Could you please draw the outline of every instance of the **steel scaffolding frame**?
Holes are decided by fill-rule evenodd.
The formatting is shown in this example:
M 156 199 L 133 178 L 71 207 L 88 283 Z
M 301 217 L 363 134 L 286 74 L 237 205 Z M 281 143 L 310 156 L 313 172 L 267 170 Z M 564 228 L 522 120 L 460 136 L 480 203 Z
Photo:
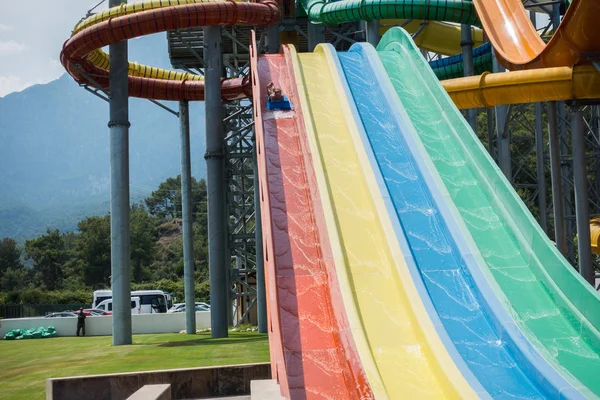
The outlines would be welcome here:
M 227 273 L 229 297 L 235 305 L 228 310 L 228 322 L 237 325 L 246 321 L 253 321 L 253 308 L 256 303 L 256 233 L 254 135 L 254 125 L 251 99 L 223 102 L 223 123 L 224 131 L 223 146 L 225 170 L 224 187 L 228 219 L 222 223 L 227 226 L 227 260 L 231 261 Z M 501 109 L 478 110 L 478 135 L 496 161 L 503 167 L 512 184 L 550 237 L 554 237 L 555 222 L 552 193 L 547 106 L 541 103 L 506 106 Z M 318 41 L 331 43 L 339 50 L 346 50 L 355 42 L 366 41 L 378 25 L 374 23 L 350 23 L 333 26 L 317 26 L 310 24 L 306 18 L 284 18 L 278 26 L 269 31 L 281 34 L 292 32 L 296 37 L 298 51 L 305 52 Z M 567 247 L 566 256 L 575 266 L 577 262 L 576 241 L 576 222 L 571 134 L 572 109 L 563 103 L 558 104 L 558 135 L 560 139 L 560 165 L 564 210 L 561 221 L 564 225 Z M 600 107 L 590 105 L 582 107 L 585 151 L 585 163 L 588 173 L 588 198 L 591 216 L 600 214 Z M 266 30 L 255 27 L 234 26 L 221 28 L 223 77 L 241 77 L 247 75 L 249 68 L 250 29 L 256 29 L 260 50 L 265 43 Z M 193 73 L 202 74 L 204 69 L 204 38 L 202 29 L 168 32 L 169 52 L 173 66 Z M 425 57 L 430 60 L 441 58 L 438 54 L 424 53 Z M 544 27 L 544 33 L 552 30 L 552 22 Z M 598 260 L 594 258 L 594 265 L 598 269 Z M 466 36 L 464 44 L 469 45 Z M 545 11 L 553 12 L 546 6 Z
M 256 318 L 250 319 L 250 312 L 256 301 L 256 233 L 254 191 L 254 125 L 251 99 L 222 102 L 223 146 L 224 164 L 225 170 L 223 186 L 225 193 L 225 206 L 228 219 L 222 223 L 227 230 L 226 257 L 229 267 L 226 273 L 228 297 L 232 304 L 227 311 L 227 323 L 237 326 L 244 322 L 256 323 Z M 259 47 L 264 41 L 263 31 L 256 27 L 233 26 L 221 28 L 223 77 L 232 78 L 247 76 L 249 68 L 250 29 L 259 31 Z M 204 33 L 202 29 L 192 29 L 184 31 L 167 32 L 171 62 L 173 66 L 193 73 L 202 74 L 205 66 L 204 55 Z

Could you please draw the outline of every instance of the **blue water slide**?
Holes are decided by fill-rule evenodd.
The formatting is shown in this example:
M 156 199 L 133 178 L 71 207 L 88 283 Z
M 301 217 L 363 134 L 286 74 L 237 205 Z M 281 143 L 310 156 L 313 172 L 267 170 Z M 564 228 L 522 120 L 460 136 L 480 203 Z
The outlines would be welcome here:
M 456 225 L 457 212 L 448 207 L 448 196 L 441 191 L 443 186 L 416 134 L 406 112 L 398 100 L 375 50 L 370 44 L 354 44 L 348 53 L 338 53 L 341 66 L 340 74 L 360 129 L 366 153 L 369 157 L 403 253 L 412 255 L 406 261 L 422 300 L 442 340 L 459 369 L 480 396 L 507 399 L 582 398 L 541 356 L 526 339 L 500 304 L 479 269 L 469 247 L 462 238 L 465 233 Z

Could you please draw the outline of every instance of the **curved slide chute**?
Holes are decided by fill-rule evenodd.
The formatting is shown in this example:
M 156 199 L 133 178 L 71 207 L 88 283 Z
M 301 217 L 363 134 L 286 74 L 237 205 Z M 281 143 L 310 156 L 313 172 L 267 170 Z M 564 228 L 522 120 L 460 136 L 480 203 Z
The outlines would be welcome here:
M 597 19 L 600 14 L 600 2 L 596 0 L 573 0 L 567 10 L 560 24 L 547 45 L 539 36 L 530 19 L 529 12 L 525 10 L 521 0 L 473 0 L 474 4 L 485 31 L 496 52 L 496 56 L 501 64 L 509 70 L 514 70 L 566 66 L 570 67 L 577 64 L 589 63 L 585 54 L 597 52 L 600 47 L 600 24 Z
M 159 8 L 134 12 L 119 17 L 109 18 L 91 25 L 75 34 L 64 44 L 61 54 L 61 63 L 78 83 L 88 82 L 91 76 L 94 84 L 108 89 L 108 71 L 95 65 L 87 58 L 89 54 L 100 48 L 113 43 L 149 34 L 171 30 L 210 25 L 242 24 L 266 26 L 276 23 L 280 16 L 277 4 L 272 0 L 265 0 L 259 3 L 223 1 L 189 4 Z M 204 100 L 204 81 L 172 80 L 176 77 L 164 79 L 148 78 L 129 75 L 129 95 L 133 97 L 151 98 L 158 100 Z M 249 78 L 241 78 L 222 80 L 222 96 L 224 100 L 233 100 L 250 96 L 251 90 Z

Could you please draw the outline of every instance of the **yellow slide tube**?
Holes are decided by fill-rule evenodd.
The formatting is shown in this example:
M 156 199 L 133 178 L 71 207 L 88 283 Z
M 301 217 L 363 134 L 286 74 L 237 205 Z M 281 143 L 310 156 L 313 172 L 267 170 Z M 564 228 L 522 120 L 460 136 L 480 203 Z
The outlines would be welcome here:
M 400 26 L 411 34 L 419 32 L 413 39 L 417 46 L 420 48 L 434 53 L 446 55 L 454 55 L 462 52 L 461 43 L 461 25 L 444 22 L 413 20 L 412 21 L 404 20 L 384 19 L 380 21 L 380 34 L 383 35 L 386 31 L 395 26 Z M 483 44 L 483 31 L 479 28 L 471 26 L 471 30 L 474 48 Z
M 573 68 L 565 67 L 548 68 L 509 72 L 491 74 L 487 73 L 477 76 L 445 80 L 441 83 L 459 109 L 483 107 L 490 107 L 503 104 L 513 104 L 565 100 L 579 100 L 600 99 L 600 74 L 593 66 L 586 65 Z
M 152 0 L 148 1 L 145 1 L 133 3 L 124 3 L 117 7 L 113 7 L 101 12 L 92 15 L 80 21 L 75 27 L 73 33 L 74 34 L 93 25 L 107 20 L 110 18 L 120 17 L 126 15 L 153 9 L 174 6 L 190 4 L 213 2 L 217 0 Z
M 359 313 L 350 318 L 363 325 L 352 329 L 357 342 L 357 349 L 376 398 L 405 398 L 409 399 L 442 398 L 476 398 L 476 395 L 450 358 L 424 308 L 407 267 L 365 152 L 336 68 L 330 45 L 319 45 L 313 53 L 293 54 L 293 62 L 301 105 L 304 111 L 307 135 L 331 244 L 334 251 L 335 264 L 348 314 Z

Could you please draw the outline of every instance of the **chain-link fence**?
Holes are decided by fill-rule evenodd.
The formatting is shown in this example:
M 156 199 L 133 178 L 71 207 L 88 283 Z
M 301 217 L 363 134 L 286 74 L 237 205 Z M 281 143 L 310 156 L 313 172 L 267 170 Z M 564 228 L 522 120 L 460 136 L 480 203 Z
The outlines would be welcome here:
M 91 308 L 91 304 L 0 304 L 0 318 L 12 318 L 35 317 L 44 316 L 55 312 L 72 311 L 78 310 L 81 308 Z

